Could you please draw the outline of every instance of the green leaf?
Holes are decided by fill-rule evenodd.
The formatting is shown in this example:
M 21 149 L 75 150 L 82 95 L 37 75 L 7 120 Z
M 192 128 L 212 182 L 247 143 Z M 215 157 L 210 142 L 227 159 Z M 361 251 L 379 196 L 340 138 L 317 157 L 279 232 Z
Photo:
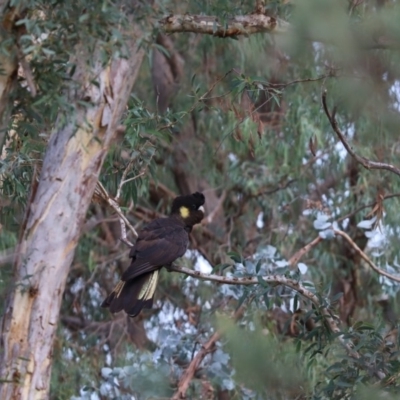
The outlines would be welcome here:
M 241 255 L 235 252 L 227 252 L 227 256 L 231 258 L 235 263 L 242 263 L 242 259 Z

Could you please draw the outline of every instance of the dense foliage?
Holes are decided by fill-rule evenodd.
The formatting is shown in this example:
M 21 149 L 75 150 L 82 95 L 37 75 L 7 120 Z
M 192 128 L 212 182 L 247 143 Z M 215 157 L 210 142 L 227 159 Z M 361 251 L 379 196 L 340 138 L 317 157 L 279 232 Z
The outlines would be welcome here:
M 18 44 L 28 64 L 37 93 L 35 97 L 25 71 L 21 71 L 12 95 L 13 111 L 0 162 L 0 207 L 1 292 L 4 297 L 12 281 L 12 255 L 17 244 L 32 184 L 38 179 L 47 142 L 56 120 L 74 118 L 65 92 L 73 87 L 74 56 L 79 48 L 90 64 L 94 46 L 101 42 L 101 63 L 124 52 L 124 25 L 133 20 L 142 31 L 141 43 L 147 54 L 116 139 L 104 165 L 100 180 L 112 197 L 122 188 L 119 204 L 131 224 L 138 228 L 154 217 L 167 214 L 169 204 L 176 194 L 202 190 L 206 196 L 207 222 L 193 230 L 191 249 L 178 265 L 230 278 L 257 278 L 253 285 L 221 284 L 163 270 L 154 307 L 132 320 L 98 308 L 127 265 L 129 249 L 120 240 L 120 222 L 111 208 L 97 198 L 90 207 L 65 292 L 54 356 L 51 394 L 53 399 L 170 398 L 176 391 L 182 375 L 196 355 L 218 333 L 193 376 L 187 394 L 188 398 L 251 399 L 395 399 L 399 394 L 398 272 L 400 169 L 398 132 L 400 128 L 400 5 L 398 1 L 273 1 L 266 3 L 266 13 L 291 24 L 286 33 L 243 35 L 225 39 L 194 33 L 163 34 L 156 22 L 168 14 L 214 14 L 227 24 L 230 16 L 252 13 L 256 5 L 240 1 L 178 2 L 118 2 L 81 0 L 72 2 L 31 1 L 18 22 Z M 333 120 L 357 156 L 379 163 L 378 168 L 367 168 L 347 151 L 334 128 Z M 304 296 L 302 289 L 262 279 L 273 274 L 298 284 L 316 297 Z M 6 40 L 0 46 L 1 52 L 8 52 Z M 370 263 L 391 276 L 374 271 Z M 325 92 L 327 111 L 321 104 Z

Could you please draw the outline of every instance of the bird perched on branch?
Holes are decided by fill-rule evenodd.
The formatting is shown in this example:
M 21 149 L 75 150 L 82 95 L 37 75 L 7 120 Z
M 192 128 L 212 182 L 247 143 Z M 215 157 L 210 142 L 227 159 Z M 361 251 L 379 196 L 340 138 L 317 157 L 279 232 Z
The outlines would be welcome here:
M 132 248 L 129 255 L 132 260 L 131 264 L 123 274 L 120 281 L 111 293 L 104 301 L 101 306 L 109 309 L 113 313 L 123 310 L 131 317 L 137 316 L 143 308 L 151 308 L 158 279 L 159 270 L 164 266 L 169 265 L 186 252 L 189 242 L 189 235 L 194 225 L 200 223 L 204 216 L 204 207 L 205 199 L 202 193 L 197 192 L 190 195 L 177 197 L 173 200 L 170 217 L 158 218 L 151 222 L 140 231 L 136 243 Z

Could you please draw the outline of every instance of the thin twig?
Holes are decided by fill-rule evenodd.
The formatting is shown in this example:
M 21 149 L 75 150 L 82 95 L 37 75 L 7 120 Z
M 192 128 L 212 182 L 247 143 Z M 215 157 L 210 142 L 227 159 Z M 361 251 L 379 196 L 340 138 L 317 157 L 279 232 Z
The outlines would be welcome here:
M 117 192 L 115 198 L 118 201 L 120 197 L 123 184 L 125 183 L 125 179 L 127 174 L 132 167 L 135 160 L 133 157 L 129 162 L 127 166 L 123 172 L 120 182 L 118 186 Z
M 143 171 L 141 172 L 137 175 L 131 178 L 124 180 L 121 181 L 121 186 L 127 183 L 137 179 L 145 174 L 146 171 Z
M 360 211 L 367 208 L 373 207 L 377 204 L 376 200 L 375 202 L 365 205 L 361 206 L 349 213 L 343 216 L 336 220 L 336 222 L 340 222 L 348 218 L 349 218 Z M 383 196 L 382 200 L 385 200 L 397 197 L 400 197 L 400 193 L 395 193 L 391 194 Z
M 278 185 L 276 188 L 268 190 L 263 190 L 258 192 L 253 195 L 254 194 L 250 194 L 249 198 L 250 197 L 267 196 L 273 194 L 279 191 L 287 189 L 291 184 L 296 182 L 298 180 L 296 179 L 291 179 L 287 181 L 288 182 L 278 184 Z
M 400 169 L 390 164 L 372 161 L 362 156 L 357 155 L 353 149 L 350 145 L 342 132 L 339 127 L 335 116 L 336 110 L 334 108 L 331 114 L 329 110 L 327 104 L 327 92 L 325 89 L 322 94 L 322 102 L 324 110 L 333 129 L 349 154 L 359 163 L 365 168 L 369 170 L 372 169 L 386 170 L 396 174 L 396 175 L 400 176 Z
M 300 83 L 315 82 L 326 79 L 332 77 L 332 75 L 328 75 L 323 75 L 319 77 L 313 78 L 306 78 L 293 80 L 285 83 L 286 82 L 280 82 L 282 83 L 276 82 L 277 83 L 269 82 L 268 85 L 270 87 L 277 87 L 281 88 L 282 87 L 286 87 L 295 84 Z
M 145 169 L 135 176 L 131 178 L 125 179 L 127 174 L 131 168 L 135 159 L 132 159 L 128 164 L 123 173 L 118 187 L 116 197 L 115 195 L 115 200 L 118 201 L 121 195 L 121 193 L 123 185 L 127 183 L 137 179 L 142 176 L 145 175 L 146 171 Z
M 118 203 L 114 199 L 110 197 L 108 193 L 99 180 L 97 183 L 97 188 L 100 196 L 112 207 L 119 217 L 121 228 L 121 241 L 127 244 L 131 247 L 134 245 L 128 241 L 126 231 L 126 225 L 128 227 L 135 237 L 139 237 L 136 231 L 122 212 Z
M 334 233 L 344 238 L 354 249 L 369 266 L 375 271 L 379 274 L 384 276 L 394 281 L 399 282 L 400 282 L 400 275 L 399 277 L 392 275 L 376 266 L 369 258 L 346 233 L 340 230 L 334 229 Z

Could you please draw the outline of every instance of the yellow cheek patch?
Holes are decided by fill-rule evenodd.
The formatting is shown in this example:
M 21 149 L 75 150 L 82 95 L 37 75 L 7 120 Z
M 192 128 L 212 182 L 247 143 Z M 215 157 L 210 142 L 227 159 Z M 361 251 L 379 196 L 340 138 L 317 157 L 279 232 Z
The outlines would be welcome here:
M 187 218 L 189 215 L 189 209 L 186 207 L 182 206 L 181 208 L 180 206 L 179 212 L 180 210 L 180 214 L 182 218 Z

